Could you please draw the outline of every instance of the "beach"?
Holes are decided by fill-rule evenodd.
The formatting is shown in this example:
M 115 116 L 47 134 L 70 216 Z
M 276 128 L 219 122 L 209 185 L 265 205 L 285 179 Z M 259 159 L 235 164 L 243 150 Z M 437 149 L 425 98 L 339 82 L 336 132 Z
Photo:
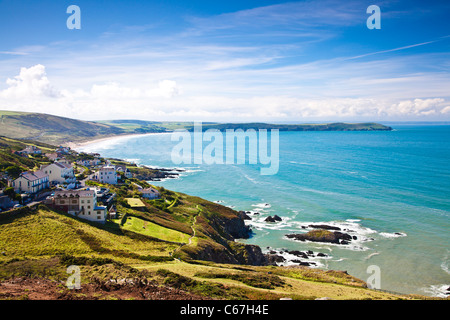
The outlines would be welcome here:
M 115 135 L 107 136 L 90 140 L 83 141 L 77 142 L 68 142 L 63 145 L 71 148 L 71 149 L 75 150 L 94 144 L 104 143 L 110 141 L 114 141 L 124 139 L 144 137 L 146 136 L 158 134 L 167 134 L 172 132 L 151 132 L 153 133 L 137 134 L 131 134 Z

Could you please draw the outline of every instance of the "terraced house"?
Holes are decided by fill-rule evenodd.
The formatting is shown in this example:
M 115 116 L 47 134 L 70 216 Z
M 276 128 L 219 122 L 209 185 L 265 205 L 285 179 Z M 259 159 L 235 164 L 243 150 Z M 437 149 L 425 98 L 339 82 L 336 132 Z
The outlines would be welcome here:
M 49 175 L 49 181 L 52 183 L 72 183 L 76 182 L 73 168 L 70 164 L 61 162 L 55 162 L 51 164 L 46 166 L 41 166 L 41 171 Z
M 97 197 L 96 190 L 88 188 L 81 190 L 70 190 L 56 191 L 54 195 L 46 199 L 45 204 L 56 209 L 87 220 L 103 223 L 106 221 L 107 213 L 107 206 L 99 206 L 97 202 Z
M 40 170 L 38 170 L 33 172 L 29 171 L 21 173 L 19 177 L 11 182 L 11 185 L 17 193 L 24 193 L 22 192 L 33 194 L 45 189 L 49 187 L 49 175 Z

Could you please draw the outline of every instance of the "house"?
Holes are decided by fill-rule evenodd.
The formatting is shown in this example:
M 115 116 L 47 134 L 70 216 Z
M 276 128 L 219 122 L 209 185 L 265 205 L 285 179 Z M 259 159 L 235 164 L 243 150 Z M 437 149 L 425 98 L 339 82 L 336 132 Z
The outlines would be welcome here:
M 112 219 L 116 219 L 118 216 L 117 210 L 116 210 L 115 206 L 111 206 L 111 207 L 108 212 L 109 218 Z
M 20 151 L 16 152 L 21 155 L 36 154 L 42 154 L 42 150 L 39 148 L 38 147 L 29 145 L 24 149 Z
M 54 195 L 46 199 L 45 203 L 55 209 L 60 210 L 83 219 L 102 223 L 106 223 L 107 213 L 107 206 L 99 206 L 97 202 L 96 190 L 94 189 L 86 188 L 88 189 L 64 191 L 55 191 Z
M 125 177 L 129 179 L 133 177 L 133 176 L 130 170 L 124 165 L 115 165 L 116 171 L 119 172 L 123 172 Z
M 98 158 L 94 158 L 93 160 L 87 159 L 78 160 L 76 163 L 83 166 L 89 167 L 99 165 L 101 162 L 102 161 Z
M 74 174 L 74 170 L 72 166 L 66 162 L 55 162 L 45 166 L 41 166 L 41 171 L 49 175 L 49 182 L 52 183 L 68 183 L 68 184 L 76 182 L 76 179 Z
M 56 150 L 56 152 L 64 155 L 65 154 L 69 154 L 71 149 L 70 147 L 59 146 Z
M 60 157 L 60 155 L 59 154 L 55 152 L 56 153 L 46 153 L 45 155 L 49 160 L 53 161 L 57 161 Z
M 95 178 L 98 182 L 112 184 L 117 184 L 118 176 L 115 167 L 110 165 L 106 165 L 99 169 L 95 174 Z
M 160 198 L 161 195 L 160 195 L 159 191 L 154 188 L 150 187 L 149 188 L 141 189 L 138 191 L 142 193 L 142 197 L 149 199 L 156 199 Z
M 11 187 L 13 187 L 16 193 L 21 192 L 30 193 L 34 194 L 49 187 L 49 175 L 40 170 L 38 170 L 33 172 L 29 171 L 21 173 L 19 177 L 11 182 Z

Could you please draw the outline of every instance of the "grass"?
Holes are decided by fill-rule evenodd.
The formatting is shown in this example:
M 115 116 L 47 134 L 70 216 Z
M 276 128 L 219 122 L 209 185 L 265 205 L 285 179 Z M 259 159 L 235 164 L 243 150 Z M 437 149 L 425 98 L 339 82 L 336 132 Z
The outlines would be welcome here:
M 158 225 L 149 221 L 148 221 L 135 217 L 128 216 L 126 221 L 122 227 L 123 228 L 137 233 L 167 241 L 181 243 L 188 243 L 190 235 L 181 232 Z
M 13 258 L 48 258 L 61 255 L 92 256 L 113 259 L 123 263 L 140 262 L 148 260 L 155 256 L 169 256 L 169 252 L 174 251 L 178 246 L 158 241 L 130 231 L 123 231 L 115 224 L 111 223 L 101 227 L 70 217 L 41 208 L 34 211 L 30 210 L 22 214 L 6 218 L 6 213 L 0 214 L 0 236 L 0 251 L 5 253 L 0 256 L 0 261 L 7 261 Z
M 140 199 L 136 198 L 127 198 L 125 199 L 131 208 L 140 208 L 145 207 L 145 205 Z

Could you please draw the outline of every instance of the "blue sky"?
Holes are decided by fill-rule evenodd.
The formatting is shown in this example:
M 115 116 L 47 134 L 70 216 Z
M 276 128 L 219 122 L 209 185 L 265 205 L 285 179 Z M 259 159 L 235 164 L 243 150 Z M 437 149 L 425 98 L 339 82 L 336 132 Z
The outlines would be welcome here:
M 329 0 L 307 1 L 119 1 L 34 1 L 10 0 L 0 2 L 0 109 L 42 112 L 88 120 L 117 119 L 296 122 L 325 121 L 371 121 L 450 120 L 450 23 L 450 1 L 341 1 Z M 81 8 L 81 30 L 70 30 L 66 27 L 67 7 L 74 4 Z M 381 30 L 369 30 L 366 25 L 368 5 L 377 4 L 381 10 Z

